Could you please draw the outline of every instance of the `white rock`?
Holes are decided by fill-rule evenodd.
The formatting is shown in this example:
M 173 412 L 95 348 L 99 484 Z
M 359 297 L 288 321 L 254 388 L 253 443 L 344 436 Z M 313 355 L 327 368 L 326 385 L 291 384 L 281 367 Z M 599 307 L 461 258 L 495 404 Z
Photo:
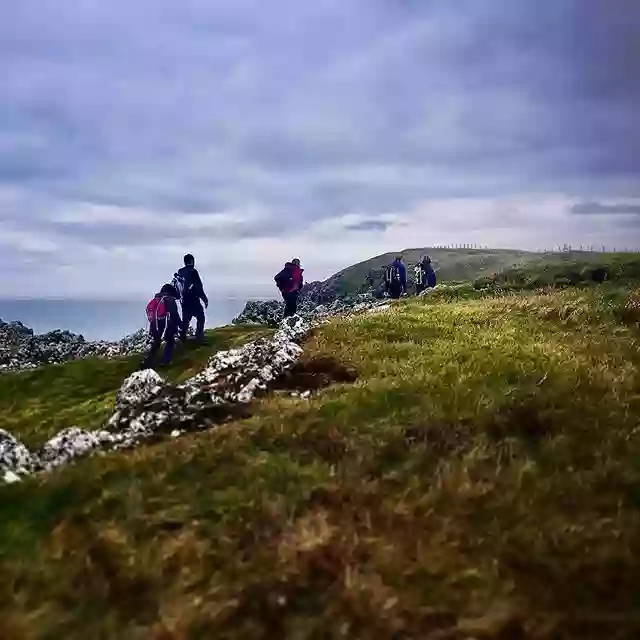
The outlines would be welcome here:
M 0 471 L 8 482 L 15 481 L 15 477 L 38 470 L 47 470 L 66 463 L 79 456 L 132 447 L 161 432 L 176 438 L 186 431 L 206 427 L 232 415 L 232 406 L 251 402 L 259 392 L 265 392 L 271 383 L 295 364 L 303 351 L 298 343 L 308 334 L 312 326 L 299 316 L 283 319 L 273 338 L 257 340 L 239 348 L 217 353 L 213 356 L 203 371 L 179 386 L 172 385 L 152 370 L 139 371 L 126 378 L 116 396 L 116 409 L 103 430 L 91 432 L 75 427 L 64 429 L 46 443 L 39 456 L 31 454 L 26 447 L 6 432 L 0 430 Z M 309 398 L 312 392 L 306 391 L 301 397 Z
M 5 472 L 9 471 L 21 475 L 27 474 L 32 472 L 38 464 L 38 458 L 30 453 L 27 447 L 6 431 L 0 429 L 0 471 Z
M 61 431 L 54 437 L 49 440 L 44 446 L 40 456 L 41 465 L 45 468 L 50 468 L 64 464 L 76 457 L 85 455 L 103 444 L 100 435 L 79 428 L 73 427 Z
M 3 481 L 8 484 L 10 484 L 21 481 L 21 478 L 13 472 L 11 471 L 5 471 L 3 474 Z

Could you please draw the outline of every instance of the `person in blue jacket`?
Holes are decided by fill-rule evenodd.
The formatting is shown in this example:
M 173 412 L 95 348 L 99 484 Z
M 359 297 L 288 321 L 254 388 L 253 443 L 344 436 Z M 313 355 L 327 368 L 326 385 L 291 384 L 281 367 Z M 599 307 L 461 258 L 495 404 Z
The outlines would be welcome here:
M 406 293 L 407 289 L 406 267 L 405 267 L 402 256 L 397 256 L 395 260 L 388 266 L 385 275 L 385 285 L 387 293 L 390 297 L 395 299 L 400 298 L 402 294 Z
M 181 340 L 185 343 L 188 328 L 192 319 L 196 317 L 196 339 L 201 342 L 204 337 L 205 314 L 201 302 L 204 303 L 204 309 L 208 308 L 208 299 L 204 291 L 202 280 L 195 266 L 195 259 L 193 255 L 187 253 L 184 257 L 184 266 L 175 274 L 173 283 L 179 291 L 182 310 L 182 325 L 180 333 Z

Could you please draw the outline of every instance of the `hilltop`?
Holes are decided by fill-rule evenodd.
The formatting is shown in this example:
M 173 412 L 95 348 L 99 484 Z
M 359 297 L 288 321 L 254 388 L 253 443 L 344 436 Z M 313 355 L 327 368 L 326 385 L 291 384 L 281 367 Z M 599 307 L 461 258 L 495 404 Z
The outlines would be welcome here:
M 408 277 L 412 279 L 412 268 L 424 254 L 431 256 L 440 282 L 457 282 L 472 281 L 493 276 L 512 269 L 524 269 L 530 271 L 547 267 L 561 265 L 579 267 L 586 265 L 610 265 L 628 261 L 634 254 L 606 254 L 583 251 L 551 252 L 544 253 L 505 249 L 447 249 L 427 247 L 385 253 L 348 267 L 335 274 L 322 283 L 323 287 L 334 291 L 341 295 L 353 295 L 381 286 L 385 267 L 398 255 L 403 255 L 405 262 L 409 268 Z
M 510 268 L 485 282 L 441 286 L 429 295 L 327 321 L 305 342 L 303 355 L 287 376 L 244 415 L 209 430 L 154 441 L 135 450 L 88 458 L 0 489 L 0 636 L 18 638 L 361 638 L 590 640 L 639 637 L 640 547 L 640 443 L 635 435 L 640 421 L 640 275 L 637 258 L 618 258 L 607 282 L 598 285 L 579 263 Z M 90 359 L 0 376 L 0 426 L 36 447 L 64 424 L 96 429 L 113 408 L 115 390 L 137 364 L 132 358 Z M 178 382 L 195 374 L 213 353 L 269 333 L 264 327 L 232 327 L 209 332 L 206 345 L 181 352 L 165 376 Z M 585 277 L 573 287 L 571 273 Z

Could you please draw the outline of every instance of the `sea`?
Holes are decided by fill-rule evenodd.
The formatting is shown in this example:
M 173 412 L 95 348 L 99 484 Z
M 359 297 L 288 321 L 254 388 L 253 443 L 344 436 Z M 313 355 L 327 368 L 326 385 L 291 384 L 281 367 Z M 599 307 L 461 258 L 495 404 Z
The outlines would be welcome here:
M 18 320 L 38 333 L 43 333 L 56 329 L 66 329 L 74 333 L 81 334 L 88 340 L 102 340 L 115 341 L 142 328 L 147 328 L 145 309 L 148 300 L 127 300 L 119 301 L 107 300 L 49 299 L 0 299 L 0 319 L 6 322 Z M 226 325 L 243 310 L 247 298 L 221 298 L 210 300 L 206 315 L 206 328 L 213 328 Z M 192 323 L 195 329 L 195 319 Z

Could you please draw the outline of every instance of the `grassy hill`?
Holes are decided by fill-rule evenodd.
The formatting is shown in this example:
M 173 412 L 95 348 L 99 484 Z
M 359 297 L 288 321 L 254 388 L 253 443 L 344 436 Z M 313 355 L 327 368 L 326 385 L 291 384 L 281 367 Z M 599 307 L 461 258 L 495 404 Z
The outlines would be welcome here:
M 603 254 L 588 252 L 537 253 L 517 250 L 483 249 L 441 249 L 425 247 L 383 254 L 344 269 L 330 278 L 341 292 L 348 294 L 366 290 L 370 286 L 367 282 L 368 277 L 372 278 L 374 288 L 382 282 L 385 267 L 398 255 L 403 255 L 405 262 L 409 268 L 409 276 L 412 277 L 412 268 L 424 254 L 430 255 L 436 268 L 440 282 L 452 281 L 457 282 L 470 281 L 515 269 L 523 269 L 528 272 L 553 265 L 569 265 L 616 264 L 621 261 L 626 263 L 630 256 L 623 254 Z
M 0 487 L 0 638 L 240 639 L 245 638 L 392 638 L 505 640 L 515 638 L 596 640 L 640 637 L 640 381 L 640 288 L 611 283 L 582 289 L 478 291 L 471 285 L 446 288 L 425 298 L 399 301 L 389 311 L 330 322 L 310 338 L 291 385 L 313 383 L 313 371 L 344 380 L 319 388 L 309 400 L 277 392 L 254 403 L 252 417 L 205 432 L 121 453 L 86 459 L 16 485 Z M 69 364 L 0 378 L 1 426 L 36 444 L 64 423 L 96 427 L 121 379 L 136 365 L 132 360 Z M 253 329 L 232 328 L 211 332 L 207 346 L 183 353 L 168 374 L 176 380 L 199 367 L 213 350 L 251 338 Z M 356 372 L 356 381 L 347 382 L 343 371 Z

